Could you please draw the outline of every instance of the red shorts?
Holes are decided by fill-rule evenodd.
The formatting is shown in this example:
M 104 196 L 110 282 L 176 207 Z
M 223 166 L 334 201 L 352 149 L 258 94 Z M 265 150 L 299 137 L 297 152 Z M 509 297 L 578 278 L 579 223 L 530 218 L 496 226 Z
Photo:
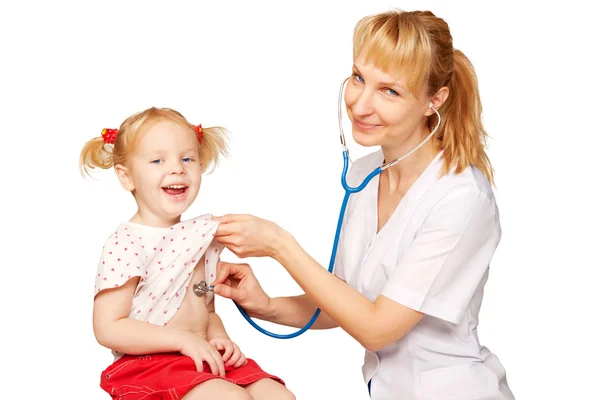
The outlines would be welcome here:
M 165 353 L 141 356 L 126 355 L 117 360 L 102 373 L 100 386 L 115 399 L 130 400 L 157 400 L 161 399 L 176 400 L 182 397 L 197 385 L 211 379 L 220 378 L 241 386 L 247 385 L 266 378 L 270 378 L 284 384 L 282 380 L 263 371 L 254 360 L 248 359 L 245 365 L 236 369 L 226 366 L 226 376 L 223 378 L 210 372 L 198 372 L 192 359 L 179 353 Z M 205 371 L 210 371 L 209 367 L 205 364 Z

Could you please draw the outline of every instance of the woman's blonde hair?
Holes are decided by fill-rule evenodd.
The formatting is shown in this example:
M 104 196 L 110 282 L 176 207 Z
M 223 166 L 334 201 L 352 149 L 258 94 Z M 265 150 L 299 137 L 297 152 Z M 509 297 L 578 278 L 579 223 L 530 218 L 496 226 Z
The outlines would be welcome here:
M 194 125 L 187 121 L 185 117 L 179 112 L 169 108 L 157 108 L 153 107 L 128 117 L 120 126 L 115 140 L 114 145 L 106 144 L 102 135 L 87 141 L 82 150 L 80 157 L 80 169 L 82 173 L 90 174 L 90 170 L 96 168 L 108 169 L 118 164 L 125 165 L 128 157 L 133 153 L 136 140 L 142 128 L 149 124 L 165 120 L 169 120 L 189 127 L 194 134 Z M 202 127 L 203 138 L 199 145 L 199 156 L 202 167 L 202 173 L 207 171 L 212 172 L 217 165 L 221 155 L 227 156 L 228 151 L 226 142 L 228 131 L 221 127 Z
M 446 22 L 429 11 L 391 11 L 366 17 L 359 21 L 354 30 L 353 55 L 355 60 L 362 54 L 377 67 L 385 71 L 408 73 L 408 89 L 414 94 L 418 93 L 426 86 L 429 95 L 433 95 L 441 88 L 445 86 L 449 88 L 449 96 L 438 111 L 442 116 L 442 122 L 439 129 L 439 146 L 443 151 L 445 174 L 453 167 L 458 174 L 470 165 L 482 171 L 493 185 L 494 172 L 485 150 L 488 136 L 483 127 L 481 116 L 482 110 L 477 79 L 473 66 L 462 52 L 453 48 L 453 40 Z M 437 115 L 433 114 L 428 120 L 429 129 L 433 129 L 437 123 Z

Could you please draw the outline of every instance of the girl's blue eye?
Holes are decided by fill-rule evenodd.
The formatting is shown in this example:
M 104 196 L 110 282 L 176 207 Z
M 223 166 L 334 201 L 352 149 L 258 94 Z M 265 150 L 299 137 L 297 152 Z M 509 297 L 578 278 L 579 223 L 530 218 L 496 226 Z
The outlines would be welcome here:
M 154 159 L 156 160 L 152 160 L 151 163 L 156 164 L 158 164 L 162 161 L 159 159 Z
M 189 157 L 186 157 L 182 159 L 182 161 L 188 163 L 186 162 L 190 162 L 193 160 Z
M 385 92 L 390 95 L 395 96 L 399 96 L 399 93 L 392 89 L 388 88 L 384 90 L 386 91 Z
M 364 83 L 364 82 L 363 78 L 359 75 L 357 74 L 353 74 L 353 75 L 358 82 L 360 83 Z

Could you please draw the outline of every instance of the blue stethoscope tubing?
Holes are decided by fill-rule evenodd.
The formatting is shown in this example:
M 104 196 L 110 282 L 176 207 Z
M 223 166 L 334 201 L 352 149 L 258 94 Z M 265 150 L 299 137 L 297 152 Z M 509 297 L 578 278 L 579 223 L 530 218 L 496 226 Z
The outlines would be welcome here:
M 330 261 L 328 269 L 329 273 L 333 272 L 334 265 L 344 216 L 349 199 L 351 194 L 359 192 L 364 189 L 373 178 L 384 170 L 380 167 L 375 169 L 367 176 L 359 186 L 355 187 L 350 187 L 347 182 L 348 164 L 348 150 L 343 150 L 343 157 L 344 165 L 341 180 L 345 193 L 340 212 L 337 225 Z M 320 314 L 321 309 L 317 308 L 309 322 L 302 328 L 290 334 L 277 334 L 269 331 L 263 328 L 250 318 L 246 311 L 234 301 L 234 303 L 242 315 L 255 329 L 268 336 L 279 339 L 290 339 L 298 336 L 310 329 Z
M 429 107 L 434 110 L 437 115 L 438 119 L 437 125 L 427 137 L 419 144 L 410 151 L 400 157 L 397 158 L 376 168 L 364 178 L 362 183 L 356 187 L 349 186 L 347 180 L 348 168 L 349 156 L 349 152 L 346 145 L 342 123 L 342 98 L 345 83 L 351 78 L 346 78 L 342 83 L 340 88 L 338 100 L 338 115 L 341 143 L 343 147 L 343 169 L 341 179 L 342 186 L 345 192 L 339 215 L 328 271 L 329 273 L 333 272 L 334 265 L 345 212 L 351 194 L 361 192 L 375 176 L 409 156 L 427 142 L 435 133 L 441 124 L 441 115 L 430 102 Z M 249 324 L 262 333 L 268 336 L 279 339 L 290 339 L 298 336 L 310 329 L 320 314 L 321 309 L 317 308 L 313 316 L 305 326 L 297 331 L 289 334 L 277 334 L 269 331 L 263 328 L 250 318 L 246 311 L 234 301 L 234 303 L 239 311 Z

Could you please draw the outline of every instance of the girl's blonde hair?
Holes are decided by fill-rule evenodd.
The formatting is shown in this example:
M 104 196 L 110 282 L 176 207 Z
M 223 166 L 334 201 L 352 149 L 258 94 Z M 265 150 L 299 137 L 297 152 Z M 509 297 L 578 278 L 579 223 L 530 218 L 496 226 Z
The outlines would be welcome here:
M 187 121 L 185 117 L 179 112 L 169 108 L 157 108 L 153 107 L 131 116 L 122 123 L 118 130 L 114 145 L 107 145 L 102 136 L 91 139 L 83 147 L 80 157 L 80 169 L 82 173 L 90 174 L 90 170 L 96 168 L 108 169 L 118 164 L 125 165 L 128 157 L 133 153 L 135 144 L 140 131 L 148 124 L 164 120 L 169 120 L 189 127 L 194 134 L 194 125 Z M 199 155 L 202 166 L 201 172 L 212 172 L 218 164 L 220 155 L 227 156 L 228 152 L 226 141 L 228 134 L 226 129 L 219 127 L 202 128 L 203 137 L 201 143 L 199 141 Z
M 442 116 L 442 122 L 439 129 L 439 146 L 443 151 L 445 174 L 454 166 L 458 174 L 471 164 L 482 171 L 493 185 L 494 173 L 490 161 L 485 151 L 488 136 L 483 127 L 481 116 L 482 110 L 477 79 L 473 66 L 463 53 L 453 48 L 453 40 L 446 22 L 429 11 L 390 11 L 366 17 L 359 21 L 354 30 L 353 55 L 355 60 L 362 54 L 377 67 L 385 71 L 402 72 L 408 74 L 408 89 L 415 95 L 425 86 L 428 91 L 428 95 L 432 95 L 445 86 L 449 88 L 449 96 L 438 111 Z M 433 114 L 428 120 L 429 129 L 433 129 L 437 123 L 437 115 Z

